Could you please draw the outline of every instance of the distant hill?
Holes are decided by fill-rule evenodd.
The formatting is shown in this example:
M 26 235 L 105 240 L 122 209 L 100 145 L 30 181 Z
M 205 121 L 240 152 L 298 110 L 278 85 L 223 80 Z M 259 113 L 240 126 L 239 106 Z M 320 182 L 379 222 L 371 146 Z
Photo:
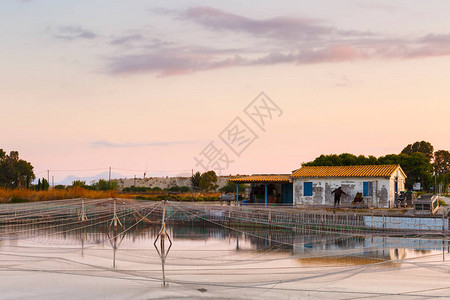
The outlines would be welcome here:
M 90 185 L 92 181 L 97 181 L 101 179 L 108 180 L 109 176 L 109 172 L 105 171 L 96 175 L 84 177 L 79 177 L 72 175 L 70 175 L 63 180 L 58 182 L 55 182 L 55 185 L 71 185 L 73 181 L 79 180 L 87 182 L 85 183 Z M 112 172 L 111 175 L 111 179 L 116 179 L 125 178 L 125 176 L 121 174 Z

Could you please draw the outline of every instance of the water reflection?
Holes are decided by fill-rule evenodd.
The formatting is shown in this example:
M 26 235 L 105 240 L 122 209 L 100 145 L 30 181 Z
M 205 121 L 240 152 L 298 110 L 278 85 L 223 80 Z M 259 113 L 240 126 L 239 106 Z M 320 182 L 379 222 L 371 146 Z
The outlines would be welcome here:
M 116 252 L 117 250 L 120 246 L 123 241 L 125 236 L 126 236 L 126 231 L 119 232 L 117 229 L 117 227 L 115 227 L 114 230 L 110 231 L 108 229 L 107 233 L 108 239 L 111 246 L 113 250 L 113 268 L 116 268 Z
M 166 257 L 167 257 L 172 246 L 172 242 L 170 242 L 169 246 L 166 252 L 165 247 L 165 240 L 163 237 L 160 241 L 160 248 L 159 250 L 155 240 L 154 246 L 157 252 L 161 259 L 162 277 L 163 286 L 165 287 L 166 285 L 165 269 L 165 265 Z
M 429 254 L 434 251 L 439 251 L 443 253 L 442 260 L 446 259 L 444 253 L 449 252 L 449 241 L 442 239 L 434 239 L 370 236 L 366 236 L 308 231 L 297 232 L 276 230 L 233 230 L 217 226 L 207 226 L 197 223 L 187 223 L 177 226 L 167 226 L 167 235 L 171 236 L 177 249 L 181 249 L 180 242 L 190 242 L 203 241 L 205 246 L 215 247 L 217 249 L 225 249 L 241 253 L 252 252 L 260 252 L 270 254 L 278 253 L 288 255 L 304 264 L 343 264 L 366 264 L 387 260 L 396 261 Z M 132 228 L 124 224 L 125 231 L 113 226 L 86 226 L 81 228 L 68 226 L 51 227 L 45 226 L 21 226 L 0 234 L 0 248 L 9 245 L 16 245 L 22 240 L 29 240 L 47 245 L 57 244 L 73 248 L 79 247 L 82 258 L 86 249 L 98 245 L 109 247 L 113 250 L 112 257 L 112 267 L 116 268 L 116 253 L 120 247 L 125 246 L 125 250 L 145 248 L 155 248 L 161 263 L 165 283 L 165 276 L 164 271 L 167 257 L 172 245 L 167 248 L 162 237 L 159 248 L 155 245 L 151 247 L 161 228 L 157 225 L 143 224 Z
M 123 222 L 125 232 L 119 227 L 115 232 L 109 220 L 102 226 L 90 226 L 90 220 L 83 226 L 60 226 L 56 223 L 49 226 L 16 226 L 2 230 L 0 225 L 0 270 L 9 276 L 3 276 L 2 298 L 38 298 L 47 299 L 51 289 L 51 298 L 67 298 L 70 294 L 80 298 L 165 298 L 170 299 L 175 297 L 198 298 L 204 293 L 211 298 L 299 298 L 308 298 L 310 292 L 329 289 L 334 294 L 315 294 L 320 299 L 379 297 L 396 296 L 410 285 L 423 295 L 422 286 L 435 286 L 436 282 L 442 282 L 443 289 L 449 266 L 441 261 L 447 257 L 449 242 L 442 238 L 367 236 L 309 231 L 288 231 L 241 228 L 237 230 L 197 223 L 186 223 L 166 228 L 174 244 L 169 246 L 167 238 L 154 243 L 161 226 L 142 224 L 133 227 L 131 222 Z M 383 290 L 388 286 L 388 293 L 357 294 L 363 289 L 369 290 L 375 288 L 372 282 L 382 282 Z M 104 290 L 112 290 L 114 294 L 104 295 Z M 356 291 L 345 296 L 342 291 Z M 23 291 L 22 297 L 15 295 Z M 447 288 L 441 294 L 448 293 Z

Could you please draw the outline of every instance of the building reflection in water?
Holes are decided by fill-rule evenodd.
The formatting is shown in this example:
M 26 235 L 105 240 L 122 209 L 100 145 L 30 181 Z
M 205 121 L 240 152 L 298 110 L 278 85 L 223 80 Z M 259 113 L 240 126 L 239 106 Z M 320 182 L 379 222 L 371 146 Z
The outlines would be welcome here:
M 251 251 L 282 252 L 303 259 L 302 263 L 309 259 L 322 259 L 334 257 L 341 260 L 347 257 L 349 263 L 370 263 L 387 260 L 398 261 L 409 257 L 423 255 L 432 251 L 443 251 L 442 260 L 449 249 L 449 241 L 441 239 L 409 238 L 381 236 L 358 236 L 349 234 L 327 233 L 316 231 L 298 231 L 254 229 L 241 229 L 237 231 L 217 226 L 209 226 L 197 223 L 186 223 L 175 226 L 169 226 L 168 228 L 174 241 L 181 240 L 222 240 L 228 243 L 236 243 L 235 251 Z M 140 244 L 150 247 L 158 233 L 159 225 L 140 224 L 132 228 L 130 224 L 123 224 L 128 229 L 126 233 L 108 230 L 108 226 L 91 226 L 75 227 L 66 226 L 24 225 L 16 226 L 3 232 L 0 237 L 11 245 L 23 239 L 31 239 L 44 244 L 54 241 L 59 243 L 72 244 L 79 244 L 81 248 L 81 255 L 84 256 L 86 247 L 108 243 L 113 248 L 113 268 L 116 268 L 116 252 L 124 241 L 128 244 Z M 165 269 L 166 259 L 170 248 L 165 249 L 167 245 L 163 244 L 157 251 L 161 260 L 163 275 L 163 280 L 165 283 Z

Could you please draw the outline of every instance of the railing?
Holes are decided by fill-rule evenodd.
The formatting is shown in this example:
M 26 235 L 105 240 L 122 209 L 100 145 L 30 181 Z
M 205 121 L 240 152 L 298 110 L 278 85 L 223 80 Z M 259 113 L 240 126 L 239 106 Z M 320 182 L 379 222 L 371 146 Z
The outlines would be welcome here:
M 232 206 L 220 206 L 216 204 L 204 204 L 188 202 L 176 202 L 168 201 L 166 208 L 166 219 L 168 223 L 189 222 L 195 221 L 215 223 L 228 226 L 274 227 L 292 230 L 309 229 L 358 232 L 381 231 L 443 232 L 447 233 L 449 229 L 448 217 L 440 216 L 413 216 L 409 217 L 401 216 L 372 215 L 360 212 L 348 211 L 316 210 L 290 207 Z M 83 223 L 93 225 L 110 222 L 114 215 L 114 202 L 116 202 L 116 214 L 120 221 L 131 223 L 135 222 L 160 223 L 163 210 L 160 202 L 123 199 L 101 199 L 95 200 L 79 199 L 46 202 L 0 205 L 0 232 L 7 233 L 14 233 L 20 225 L 31 224 L 38 226 L 48 224 L 52 226 L 63 226 Z
M 248 226 L 268 226 L 284 228 L 295 230 L 302 228 L 325 229 L 323 230 L 360 232 L 373 231 L 420 231 L 436 233 L 449 230 L 449 223 L 448 218 L 432 216 L 379 216 L 350 212 L 338 213 L 322 211 L 313 211 L 305 209 L 301 209 L 282 207 L 275 207 L 267 208 L 243 206 L 239 207 L 233 206 L 222 206 L 190 204 L 172 202 L 171 205 L 180 211 L 187 217 L 193 220 L 202 220 L 210 222 L 216 222 L 227 223 L 231 225 Z

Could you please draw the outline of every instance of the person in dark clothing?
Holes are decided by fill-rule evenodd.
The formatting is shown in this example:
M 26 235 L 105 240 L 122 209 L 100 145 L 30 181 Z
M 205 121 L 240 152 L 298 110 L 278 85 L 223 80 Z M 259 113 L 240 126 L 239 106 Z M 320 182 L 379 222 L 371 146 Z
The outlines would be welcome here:
M 335 207 L 337 203 L 337 207 L 338 206 L 340 205 L 340 201 L 342 194 L 343 194 L 347 195 L 346 194 L 342 189 L 341 187 L 340 187 L 336 189 L 331 192 L 332 195 L 334 192 L 334 207 Z

